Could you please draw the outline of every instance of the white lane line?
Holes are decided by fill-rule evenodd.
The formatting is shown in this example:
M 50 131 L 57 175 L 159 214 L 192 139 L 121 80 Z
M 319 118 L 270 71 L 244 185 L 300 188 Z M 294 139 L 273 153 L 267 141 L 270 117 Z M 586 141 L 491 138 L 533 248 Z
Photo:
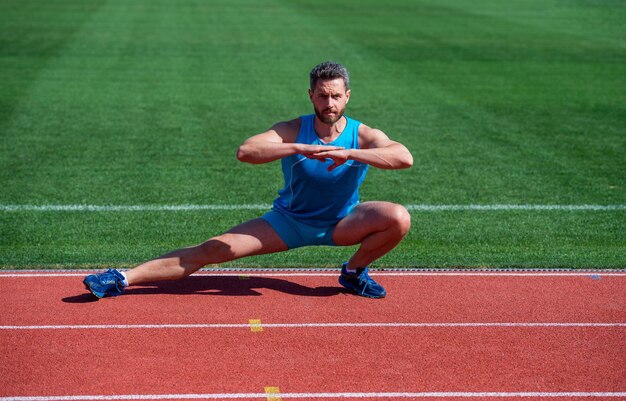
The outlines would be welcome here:
M 468 205 L 404 205 L 408 210 L 421 211 L 508 211 L 512 210 L 535 211 L 599 211 L 626 210 L 626 205 L 592 205 L 588 204 L 582 205 L 560 205 L 556 204 L 548 205 L 524 204 L 493 204 L 483 205 Z
M 389 323 L 383 322 L 360 323 L 340 322 L 330 322 L 328 323 L 268 323 L 258 324 L 263 328 L 342 328 L 466 328 L 483 327 L 530 328 L 536 327 L 545 328 L 570 328 L 574 327 L 587 328 L 626 327 L 626 322 L 451 322 L 443 323 L 411 322 L 393 322 Z M 0 330 L 61 330 L 116 329 L 120 330 L 139 329 L 199 329 L 250 328 L 250 324 L 112 324 L 106 325 L 98 324 L 96 325 L 8 325 L 0 326 Z
M 272 396 L 286 399 L 329 398 L 333 399 L 340 398 L 373 398 L 377 399 L 384 398 L 448 398 L 452 397 L 465 398 L 541 398 L 568 397 L 588 398 L 625 397 L 626 392 L 345 392 L 343 393 L 282 393 L 272 394 Z M 200 399 L 268 399 L 268 393 L 236 393 L 212 394 L 144 394 L 114 395 L 72 395 L 50 396 L 18 396 L 0 397 L 0 401 L 65 401 L 136 400 Z
M 272 206 L 268 204 L 207 204 L 203 205 L 193 204 L 167 205 L 96 205 L 78 204 L 56 205 L 20 205 L 0 204 L 0 211 L 12 212 L 17 211 L 25 211 L 48 212 L 63 211 L 61 212 L 74 211 L 101 212 L 131 212 L 154 211 L 200 211 L 204 210 L 213 211 L 244 210 L 269 210 Z
M 109 329 L 117 329 L 121 330 L 136 329 L 211 329 L 234 328 L 249 328 L 250 324 L 132 324 L 128 325 L 120 324 L 116 324 L 104 325 L 100 324 L 98 325 L 22 325 L 12 325 L 0 326 L 0 330 L 79 330 L 94 329 L 98 330 Z
M 155 211 L 218 211 L 241 210 L 269 210 L 272 206 L 268 204 L 189 204 L 167 205 L 100 205 L 78 204 L 37 205 L 21 204 L 0 204 L 0 211 L 9 212 L 23 211 L 46 212 L 132 212 Z M 615 211 L 626 210 L 626 205 L 596 205 L 592 204 L 572 205 L 549 204 L 545 205 L 531 204 L 483 204 L 449 205 L 409 204 L 404 206 L 410 211 L 427 212 L 452 211 L 513 211 L 517 210 L 528 211 Z

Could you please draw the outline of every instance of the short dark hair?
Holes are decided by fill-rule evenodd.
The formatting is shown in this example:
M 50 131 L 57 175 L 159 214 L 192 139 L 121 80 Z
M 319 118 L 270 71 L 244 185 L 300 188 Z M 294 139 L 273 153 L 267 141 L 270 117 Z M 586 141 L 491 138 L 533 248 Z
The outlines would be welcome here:
M 348 90 L 349 88 L 349 74 L 346 68 L 341 64 L 330 61 L 326 61 L 321 63 L 314 67 L 310 74 L 310 86 L 312 90 L 315 88 L 316 84 L 319 79 L 327 80 L 331 80 L 339 78 L 343 78 L 345 89 Z

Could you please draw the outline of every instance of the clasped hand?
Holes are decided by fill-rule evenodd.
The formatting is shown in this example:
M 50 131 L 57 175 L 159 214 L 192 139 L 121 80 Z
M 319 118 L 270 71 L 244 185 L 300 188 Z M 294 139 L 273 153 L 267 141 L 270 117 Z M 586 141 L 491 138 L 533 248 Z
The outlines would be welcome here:
M 334 163 L 327 168 L 329 172 L 333 170 L 343 164 L 348 160 L 349 153 L 345 148 L 341 147 L 333 146 L 311 145 L 301 152 L 301 154 L 310 159 L 318 160 L 321 162 L 325 162 L 326 159 L 331 159 Z

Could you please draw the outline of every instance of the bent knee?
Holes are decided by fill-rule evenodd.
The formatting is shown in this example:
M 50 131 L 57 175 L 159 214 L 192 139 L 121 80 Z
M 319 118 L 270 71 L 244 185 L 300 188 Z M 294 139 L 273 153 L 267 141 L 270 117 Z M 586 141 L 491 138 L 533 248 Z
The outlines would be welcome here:
M 402 236 L 406 235 L 410 229 L 411 223 L 411 218 L 410 214 L 407 209 L 403 206 L 398 204 L 394 204 L 390 213 L 390 217 L 392 221 L 394 226 L 401 232 Z

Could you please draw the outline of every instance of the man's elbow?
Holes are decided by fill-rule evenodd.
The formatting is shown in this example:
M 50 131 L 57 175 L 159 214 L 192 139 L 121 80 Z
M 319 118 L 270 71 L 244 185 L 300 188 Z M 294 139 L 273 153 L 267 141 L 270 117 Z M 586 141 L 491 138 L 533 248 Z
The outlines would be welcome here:
M 413 158 L 410 152 L 407 151 L 398 161 L 398 169 L 404 169 L 412 167 L 413 163 Z
M 251 153 L 249 147 L 244 143 L 238 148 L 236 156 L 238 160 L 242 162 L 251 163 Z

